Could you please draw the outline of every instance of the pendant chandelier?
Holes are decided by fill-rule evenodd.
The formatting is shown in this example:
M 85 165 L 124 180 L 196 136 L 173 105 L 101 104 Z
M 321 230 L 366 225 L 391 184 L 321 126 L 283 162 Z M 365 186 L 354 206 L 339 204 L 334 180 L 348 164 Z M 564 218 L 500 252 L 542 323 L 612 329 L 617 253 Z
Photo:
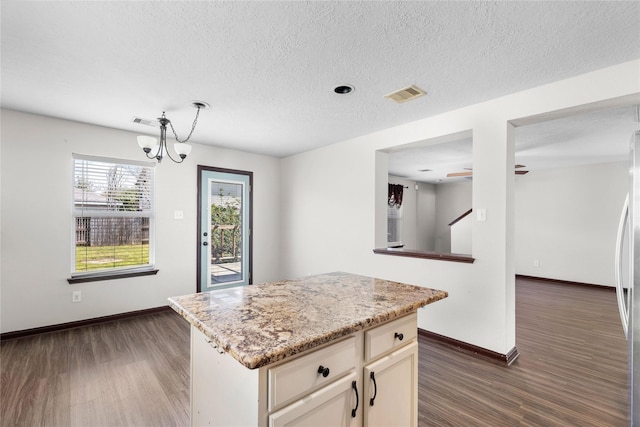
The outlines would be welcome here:
M 160 140 L 154 137 L 143 135 L 137 136 L 138 144 L 143 150 L 149 159 L 156 159 L 159 164 L 166 154 L 174 163 L 182 163 L 186 157 L 190 154 L 192 148 L 191 144 L 187 144 L 195 129 L 201 109 L 208 107 L 207 103 L 199 101 L 195 101 L 191 105 L 197 109 L 196 115 L 193 122 L 191 130 L 186 139 L 180 141 L 170 120 L 165 115 L 164 111 L 161 117 L 157 119 L 160 124 Z M 174 159 L 167 147 L 166 137 L 167 125 L 171 128 L 177 142 L 174 145 L 174 149 L 180 160 Z

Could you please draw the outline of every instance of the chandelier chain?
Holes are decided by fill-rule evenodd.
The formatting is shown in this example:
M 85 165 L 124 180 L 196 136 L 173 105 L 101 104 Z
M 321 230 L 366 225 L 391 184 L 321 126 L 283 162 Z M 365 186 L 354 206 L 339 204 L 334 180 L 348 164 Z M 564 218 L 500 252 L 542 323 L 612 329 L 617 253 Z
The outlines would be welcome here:
M 186 139 L 182 140 L 179 139 L 175 130 L 171 122 L 169 120 L 169 124 L 172 131 L 174 135 L 176 140 L 180 143 L 184 143 L 188 141 L 192 135 L 194 131 L 197 124 L 198 119 L 201 108 L 199 105 L 197 108 L 197 112 L 193 122 L 191 130 Z

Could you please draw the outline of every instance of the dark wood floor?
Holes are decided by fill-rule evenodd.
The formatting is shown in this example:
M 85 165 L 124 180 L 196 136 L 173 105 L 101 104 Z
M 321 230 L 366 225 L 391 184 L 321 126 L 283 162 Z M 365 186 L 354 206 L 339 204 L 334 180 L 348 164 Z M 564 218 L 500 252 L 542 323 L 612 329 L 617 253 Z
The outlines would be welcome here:
M 79 427 L 119 426 L 189 426 L 189 327 L 185 320 L 173 312 L 167 312 L 3 342 L 0 348 L 1 366 L 0 425 Z
M 425 426 L 628 426 L 628 406 L 627 346 L 621 326 L 614 292 L 590 287 L 573 286 L 518 279 L 516 289 L 516 343 L 520 356 L 509 368 L 486 362 L 471 355 L 460 353 L 440 344 L 421 339 L 420 346 L 419 397 L 419 425 Z
M 517 346 L 521 357 L 508 368 L 450 348 L 420 336 L 419 426 L 628 426 L 626 342 L 621 330 L 613 292 L 591 288 L 552 284 L 519 279 L 516 291 L 517 311 Z M 0 346 L 1 381 L 0 388 L 0 426 L 187 426 L 189 402 L 189 327 L 176 313 L 165 312 L 110 323 L 3 342 Z

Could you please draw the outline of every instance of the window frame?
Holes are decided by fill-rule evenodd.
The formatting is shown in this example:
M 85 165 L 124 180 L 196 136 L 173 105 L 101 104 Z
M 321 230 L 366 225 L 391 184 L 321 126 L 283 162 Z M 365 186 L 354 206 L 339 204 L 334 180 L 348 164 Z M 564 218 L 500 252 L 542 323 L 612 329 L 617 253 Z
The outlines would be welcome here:
M 155 229 L 156 217 L 155 194 L 155 162 L 145 162 L 122 159 L 72 153 L 71 196 L 71 227 L 70 276 L 67 280 L 69 284 L 108 280 L 147 275 L 155 275 L 159 271 L 155 266 Z M 91 271 L 76 271 L 77 231 L 76 226 L 78 218 L 89 218 L 92 217 L 133 218 L 149 218 L 148 257 L 148 263 L 131 266 L 109 268 Z M 116 165 L 133 166 L 148 168 L 150 172 L 150 204 L 149 211 L 142 215 L 136 210 L 134 215 L 114 214 L 114 211 L 86 210 L 79 211 L 75 204 L 75 198 L 76 178 L 75 169 L 77 161 L 90 161 Z

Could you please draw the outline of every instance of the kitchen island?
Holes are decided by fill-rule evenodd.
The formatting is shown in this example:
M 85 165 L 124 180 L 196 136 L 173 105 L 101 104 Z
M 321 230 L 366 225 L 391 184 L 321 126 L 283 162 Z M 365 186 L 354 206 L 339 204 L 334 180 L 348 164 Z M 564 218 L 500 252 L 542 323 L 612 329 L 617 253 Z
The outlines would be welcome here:
M 334 426 L 417 425 L 417 309 L 446 297 L 447 292 L 346 273 L 330 273 L 308 277 L 170 298 L 169 305 L 191 323 L 191 425 L 259 426 L 330 425 Z

